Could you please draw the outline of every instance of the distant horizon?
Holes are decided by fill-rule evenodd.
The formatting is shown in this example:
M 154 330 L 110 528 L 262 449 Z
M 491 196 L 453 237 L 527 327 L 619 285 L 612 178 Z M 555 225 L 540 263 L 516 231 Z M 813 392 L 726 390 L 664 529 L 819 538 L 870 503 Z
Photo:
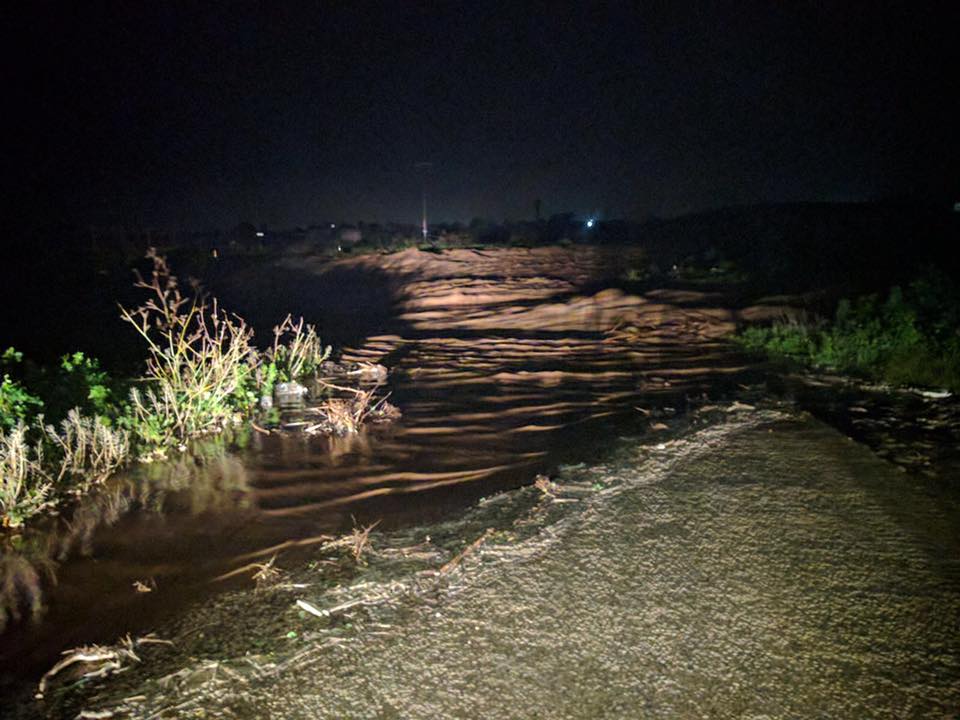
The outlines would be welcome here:
M 601 213 L 581 212 L 567 210 L 543 215 L 539 220 L 544 223 L 554 217 L 569 215 L 579 221 L 594 217 L 598 223 L 619 222 L 641 225 L 653 222 L 664 222 L 702 215 L 740 209 L 812 206 L 898 206 L 916 209 L 939 209 L 944 212 L 951 212 L 960 197 L 954 199 L 944 194 L 942 197 L 928 198 L 914 196 L 892 195 L 887 197 L 840 200 L 828 200 L 818 199 L 737 203 L 709 206 L 669 215 L 648 215 L 643 217 L 605 216 Z M 159 224 L 86 222 L 63 219 L 45 223 L 32 224 L 32 230 L 38 232 L 59 228 L 89 229 L 102 231 L 116 230 L 181 234 L 221 233 L 229 232 L 247 224 L 258 230 L 270 232 L 284 232 L 322 228 L 332 223 L 339 227 L 355 227 L 361 225 L 385 227 L 389 225 L 420 228 L 420 219 L 349 219 L 330 217 L 292 224 L 273 224 L 246 219 L 240 219 L 227 225 L 189 226 L 170 227 Z M 501 218 L 476 215 L 466 219 L 444 219 L 430 220 L 428 225 L 448 227 L 458 225 L 465 229 L 476 219 L 495 225 L 506 225 L 538 222 L 537 217 Z
M 893 195 L 887 197 L 841 200 L 814 199 L 764 202 L 749 202 L 710 206 L 670 215 L 648 215 L 643 217 L 605 216 L 601 213 L 580 212 L 569 210 L 543 215 L 539 220 L 544 223 L 554 217 L 569 215 L 579 221 L 594 217 L 598 223 L 623 222 L 639 225 L 655 222 L 666 222 L 684 218 L 739 209 L 814 206 L 897 206 L 915 209 L 938 209 L 945 213 L 952 212 L 959 199 L 944 194 L 940 197 L 928 197 Z M 340 219 L 332 217 L 314 219 L 307 222 L 288 224 L 273 224 L 246 219 L 241 219 L 225 225 L 187 226 L 173 227 L 150 223 L 86 222 L 63 218 L 46 222 L 26 222 L 27 232 L 41 232 L 62 228 L 85 229 L 101 231 L 116 230 L 181 234 L 225 233 L 247 224 L 258 230 L 280 232 L 321 228 L 332 223 L 340 227 L 364 225 L 384 227 L 392 225 L 419 228 L 421 219 Z M 538 222 L 536 217 L 502 218 L 476 215 L 467 219 L 444 219 L 430 220 L 428 225 L 448 227 L 458 225 L 465 229 L 476 219 L 495 225 L 506 225 Z

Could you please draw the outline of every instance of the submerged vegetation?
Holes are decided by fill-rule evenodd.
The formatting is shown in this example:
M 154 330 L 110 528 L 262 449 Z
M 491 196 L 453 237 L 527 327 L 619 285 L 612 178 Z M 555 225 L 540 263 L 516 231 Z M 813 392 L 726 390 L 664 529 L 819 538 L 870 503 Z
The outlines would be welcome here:
M 46 609 L 47 591 L 56 583 L 59 564 L 68 557 L 91 555 L 94 535 L 103 529 L 114 525 L 133 508 L 146 515 L 161 516 L 175 509 L 194 516 L 248 507 L 251 501 L 247 469 L 236 455 L 230 452 L 230 442 L 222 435 L 202 439 L 191 444 L 189 453 L 178 453 L 167 462 L 143 464 L 137 473 L 108 484 L 91 486 L 88 501 L 76 505 L 69 517 L 60 519 L 42 532 L 22 532 L 0 533 L 0 634 L 11 623 L 23 619 L 38 620 Z M 230 441 L 242 441 L 249 430 L 242 428 Z
M 148 347 L 145 375 L 129 382 L 110 378 L 95 359 L 78 352 L 63 357 L 57 369 L 24 368 L 22 354 L 10 347 L 0 358 L 0 524 L 14 528 L 67 497 L 85 492 L 134 458 L 146 461 L 163 457 L 174 449 L 185 450 L 190 439 L 220 432 L 252 415 L 262 397 L 270 396 L 276 383 L 293 381 L 315 374 L 330 354 L 312 325 L 288 315 L 275 329 L 273 346 L 262 352 L 253 344 L 253 332 L 241 318 L 225 311 L 196 286 L 186 295 L 162 256 L 149 252 L 153 267 L 149 280 L 137 275 L 136 287 L 148 291 L 148 299 L 136 309 L 121 308 L 121 318 L 135 328 Z
M 257 355 L 252 343 L 253 333 L 241 319 L 222 310 L 215 299 L 208 302 L 197 290 L 189 297 L 184 295 L 164 259 L 153 254 L 154 267 L 149 281 L 139 276 L 136 285 L 149 293 L 149 300 L 135 310 L 121 309 L 121 317 L 134 327 L 147 344 L 149 353 L 143 390 L 134 386 L 130 396 L 130 414 L 125 419 L 149 453 L 162 452 L 172 446 L 181 446 L 191 437 L 221 430 L 237 421 L 238 415 L 253 406 L 257 398 L 253 381 Z
M 324 347 L 314 327 L 304 322 L 303 317 L 295 321 L 292 315 L 287 315 L 283 322 L 274 328 L 274 342 L 271 348 L 265 352 L 257 365 L 257 384 L 263 394 L 272 393 L 276 383 L 295 381 L 298 378 L 315 375 L 323 362 L 329 358 L 331 351 L 329 346 Z
M 840 300 L 832 321 L 810 316 L 784 320 L 767 327 L 748 327 L 741 331 L 738 339 L 748 349 L 797 360 L 811 365 L 855 374 L 896 385 L 911 385 L 945 388 L 960 393 L 960 294 L 947 278 L 935 273 L 928 273 L 905 288 L 893 287 L 884 299 L 875 294 Z

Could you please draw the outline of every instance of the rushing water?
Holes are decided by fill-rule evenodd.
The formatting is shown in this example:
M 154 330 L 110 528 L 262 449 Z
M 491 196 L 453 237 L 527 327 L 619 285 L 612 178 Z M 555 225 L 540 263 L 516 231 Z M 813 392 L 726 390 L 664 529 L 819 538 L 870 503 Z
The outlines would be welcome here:
M 642 299 L 611 291 L 577 296 L 575 288 L 602 274 L 607 257 L 588 248 L 539 258 L 523 250 L 513 260 L 476 253 L 466 262 L 426 257 L 440 267 L 391 270 L 406 281 L 394 294 L 400 299 L 381 324 L 394 332 L 366 337 L 344 355 L 347 359 L 379 361 L 390 367 L 390 400 L 403 410 L 400 423 L 342 439 L 252 433 L 244 450 L 229 453 L 216 446 L 194 458 L 136 468 L 49 531 L 29 533 L 5 559 L 10 591 L 1 600 L 22 619 L 11 619 L 0 650 L 0 667 L 7 676 L 35 677 L 51 666 L 62 649 L 95 642 L 108 643 L 127 632 L 141 632 L 209 594 L 250 582 L 256 565 L 278 554 L 282 563 L 331 534 L 346 532 L 356 524 L 380 521 L 382 529 L 436 520 L 486 494 L 528 483 L 563 460 L 590 458 L 614 433 L 676 422 L 694 396 L 721 391 L 743 377 L 743 361 L 712 334 L 699 331 L 727 313 L 690 294 Z M 643 343 L 631 333 L 608 332 L 623 320 L 646 325 Z M 346 296 L 336 287 L 324 289 L 321 300 L 334 306 Z M 352 275 L 352 292 L 365 284 Z
M 204 717 L 363 718 L 501 717 L 506 718 L 624 718 L 954 717 L 960 702 L 960 501 L 956 489 L 932 488 L 926 478 L 906 475 L 819 421 L 794 413 L 743 410 L 662 443 L 624 438 L 598 462 L 561 469 L 550 498 L 519 490 L 493 497 L 460 519 L 378 535 L 370 566 L 344 585 L 318 582 L 318 570 L 305 569 L 271 591 L 223 596 L 170 630 L 182 647 L 143 666 L 144 673 L 111 680 L 87 708 L 143 715 L 202 712 Z M 451 556 L 444 549 L 456 535 L 466 542 L 488 537 L 451 577 L 427 571 Z M 298 612 L 295 599 L 333 612 L 327 619 Z
M 308 689 L 298 672 L 245 691 L 245 717 L 397 717 L 852 716 L 914 716 L 957 705 L 958 514 L 954 489 L 895 472 L 865 450 L 813 421 L 762 425 L 666 448 L 664 457 L 639 457 L 629 444 L 591 476 L 622 486 L 562 523 L 563 533 L 533 561 L 501 564 L 434 615 L 416 607 L 391 641 L 365 639 L 347 664 L 333 654 L 312 671 Z M 736 318 L 703 293 L 659 292 L 640 298 L 613 291 L 576 293 L 610 260 L 580 249 L 560 258 L 518 251 L 516 259 L 453 255 L 423 267 L 387 268 L 405 280 L 388 321 L 344 353 L 348 359 L 381 362 L 390 367 L 391 400 L 405 413 L 400 423 L 344 439 L 252 434 L 246 450 L 139 468 L 49 533 L 27 537 L 12 557 L 34 567 L 44 606 L 36 622 L 11 622 L 0 650 L 0 663 L 9 677 L 36 678 L 64 648 L 153 629 L 219 591 L 248 586 L 258 564 L 274 558 L 292 568 L 327 536 L 380 519 L 380 532 L 431 527 L 492 493 L 529 484 L 537 472 L 553 472 L 560 463 L 595 462 L 622 435 L 669 436 L 694 425 L 717 399 L 757 376 L 720 338 Z M 347 666 L 364 673 L 354 682 L 345 676 Z

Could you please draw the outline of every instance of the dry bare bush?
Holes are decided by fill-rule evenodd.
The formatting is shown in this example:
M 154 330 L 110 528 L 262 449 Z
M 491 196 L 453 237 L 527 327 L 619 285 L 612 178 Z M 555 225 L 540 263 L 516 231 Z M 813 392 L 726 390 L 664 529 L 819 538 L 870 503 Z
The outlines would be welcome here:
M 44 426 L 44 437 L 61 454 L 60 467 L 56 480 L 59 484 L 67 476 L 82 480 L 85 485 L 100 483 L 126 462 L 130 452 L 129 432 L 108 426 L 98 418 L 81 416 L 77 410 L 73 408 L 62 423 L 59 432 L 51 425 Z
M 16 527 L 23 524 L 25 520 L 50 504 L 50 494 L 53 487 L 53 479 L 44 468 L 44 456 L 42 443 L 31 444 L 27 436 L 28 429 L 22 422 L 9 432 L 0 431 L 0 513 L 0 524 L 7 527 Z
M 340 436 L 356 433 L 362 422 L 363 410 L 362 405 L 355 400 L 347 400 L 339 398 L 330 398 L 316 409 L 322 414 L 325 431 Z
M 309 433 L 321 433 L 342 436 L 356 433 L 366 421 L 385 422 L 399 418 L 400 412 L 396 407 L 388 402 L 388 395 L 375 400 L 375 395 L 380 385 L 365 390 L 335 385 L 321 380 L 321 386 L 349 395 L 349 397 L 335 397 L 329 398 L 309 411 L 319 416 L 319 422 L 308 425 L 304 430 Z
M 253 563 L 251 567 L 257 569 L 252 577 L 258 588 L 274 583 L 280 578 L 282 572 L 274 565 L 278 556 L 274 555 L 265 563 Z
M 365 564 L 365 555 L 370 552 L 371 548 L 370 539 L 370 533 L 382 522 L 379 520 L 366 527 L 355 526 L 351 532 L 336 539 L 328 542 L 323 545 L 324 550 L 343 548 L 347 549 L 350 555 L 357 564 Z

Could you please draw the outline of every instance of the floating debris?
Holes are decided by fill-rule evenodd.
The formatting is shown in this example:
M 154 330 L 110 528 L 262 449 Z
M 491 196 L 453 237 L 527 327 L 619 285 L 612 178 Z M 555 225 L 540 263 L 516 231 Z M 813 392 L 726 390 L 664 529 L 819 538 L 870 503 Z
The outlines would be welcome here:
M 132 585 L 134 589 L 137 593 L 149 593 L 156 589 L 156 581 L 152 577 L 147 582 L 136 580 Z

